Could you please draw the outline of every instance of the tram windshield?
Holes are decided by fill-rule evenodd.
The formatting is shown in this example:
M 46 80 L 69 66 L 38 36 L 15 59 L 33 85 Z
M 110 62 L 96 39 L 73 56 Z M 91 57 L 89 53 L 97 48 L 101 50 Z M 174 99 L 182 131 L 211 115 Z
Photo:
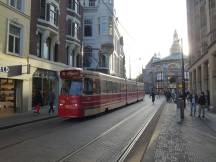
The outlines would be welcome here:
M 82 85 L 82 81 L 80 80 L 63 80 L 63 82 L 61 90 L 61 95 L 68 95 L 75 96 L 73 95 L 77 96 L 82 94 L 82 88 L 83 90 Z

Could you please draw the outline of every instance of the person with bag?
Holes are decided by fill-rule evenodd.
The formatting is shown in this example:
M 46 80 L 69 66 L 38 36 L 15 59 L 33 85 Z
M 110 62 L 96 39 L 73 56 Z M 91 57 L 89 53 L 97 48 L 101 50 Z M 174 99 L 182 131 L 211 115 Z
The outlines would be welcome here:
M 201 94 L 198 101 L 199 105 L 199 116 L 198 116 L 200 119 L 201 115 L 201 111 L 202 113 L 202 117 L 205 118 L 205 109 L 206 101 L 204 92 L 201 92 Z
M 34 113 L 39 114 L 40 114 L 40 107 L 42 104 L 42 98 L 41 94 L 39 90 L 37 90 L 36 93 L 35 98 L 35 102 Z

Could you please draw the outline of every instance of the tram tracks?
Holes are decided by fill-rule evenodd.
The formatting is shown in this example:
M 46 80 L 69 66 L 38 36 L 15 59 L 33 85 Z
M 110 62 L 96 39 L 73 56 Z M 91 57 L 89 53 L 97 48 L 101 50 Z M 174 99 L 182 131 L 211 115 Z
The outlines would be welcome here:
M 150 108 L 146 109 L 141 109 L 135 112 L 126 118 L 122 120 L 113 126 L 96 137 L 86 144 L 82 146 L 74 151 L 69 152 L 68 154 L 57 160 L 57 162 L 71 161 L 70 160 L 70 159 L 77 155 L 79 152 L 84 151 L 88 147 L 93 144 L 94 144 L 101 139 L 119 127 L 126 122 L 133 118 L 137 115 L 145 111 L 145 115 L 146 119 L 150 114 L 151 117 L 146 120 L 136 134 L 136 135 L 131 138 L 128 143 L 126 147 L 118 154 L 117 161 L 124 161 L 124 160 L 136 142 L 142 134 L 148 125 L 152 118 L 156 113 L 158 109 L 155 109 L 155 111 L 152 110 L 151 104 L 149 104 L 145 106 Z

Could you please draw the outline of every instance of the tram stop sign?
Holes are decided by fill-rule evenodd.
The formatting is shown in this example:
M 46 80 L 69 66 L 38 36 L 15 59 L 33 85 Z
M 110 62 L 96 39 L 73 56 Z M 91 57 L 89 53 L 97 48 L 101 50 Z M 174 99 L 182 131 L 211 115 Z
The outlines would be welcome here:
M 8 73 L 8 77 L 12 77 L 20 75 L 22 75 L 22 65 L 15 65 L 13 66 L 8 66 L 9 70 Z

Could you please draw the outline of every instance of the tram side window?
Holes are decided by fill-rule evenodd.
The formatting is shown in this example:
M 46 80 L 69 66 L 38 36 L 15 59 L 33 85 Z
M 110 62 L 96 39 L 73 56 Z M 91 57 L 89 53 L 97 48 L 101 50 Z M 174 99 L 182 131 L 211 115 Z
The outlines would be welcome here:
M 114 82 L 112 82 L 112 92 L 115 93 L 116 93 L 116 83 Z
M 107 83 L 108 83 L 107 89 L 108 87 L 107 91 L 108 93 L 112 93 L 113 91 L 113 86 L 112 81 L 108 81 Z
M 106 85 L 106 81 L 105 80 L 101 80 L 101 93 L 106 93 L 107 91 Z
M 84 91 L 83 92 L 88 95 L 92 95 L 93 93 L 93 80 L 90 78 L 85 78 L 84 81 Z
M 94 90 L 96 94 L 100 94 L 101 92 L 100 80 L 98 79 L 96 79 L 95 82 L 95 90 Z

